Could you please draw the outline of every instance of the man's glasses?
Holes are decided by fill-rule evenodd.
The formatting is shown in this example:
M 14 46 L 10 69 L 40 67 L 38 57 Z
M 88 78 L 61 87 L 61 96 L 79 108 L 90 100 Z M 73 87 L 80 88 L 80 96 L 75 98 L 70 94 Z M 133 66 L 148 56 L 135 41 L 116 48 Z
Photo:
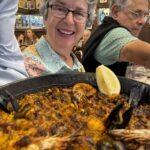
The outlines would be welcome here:
M 142 13 L 133 11 L 133 10 L 128 9 L 128 11 L 132 13 L 132 14 L 135 19 L 139 19 L 144 18 L 144 19 L 146 22 L 149 17 L 149 15 L 147 14 Z
M 88 15 L 88 13 L 82 11 L 76 10 L 71 10 L 65 7 L 58 5 L 51 4 L 53 5 L 48 5 L 49 8 L 51 8 L 52 15 L 59 18 L 65 18 L 69 12 L 72 12 L 73 17 L 74 21 L 78 22 L 79 23 L 85 23 L 87 19 Z

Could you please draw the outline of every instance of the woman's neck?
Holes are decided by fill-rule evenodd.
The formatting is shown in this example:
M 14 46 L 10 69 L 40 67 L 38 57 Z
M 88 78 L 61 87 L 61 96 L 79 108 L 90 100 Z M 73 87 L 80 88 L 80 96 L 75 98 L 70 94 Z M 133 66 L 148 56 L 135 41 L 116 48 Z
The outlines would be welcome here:
M 71 53 L 72 52 L 64 49 L 59 48 L 61 49 L 57 49 L 53 47 L 52 46 L 52 45 L 49 40 L 48 40 L 46 36 L 44 36 L 49 45 L 61 58 L 68 66 L 72 68 L 74 63 L 73 57 L 72 57 Z

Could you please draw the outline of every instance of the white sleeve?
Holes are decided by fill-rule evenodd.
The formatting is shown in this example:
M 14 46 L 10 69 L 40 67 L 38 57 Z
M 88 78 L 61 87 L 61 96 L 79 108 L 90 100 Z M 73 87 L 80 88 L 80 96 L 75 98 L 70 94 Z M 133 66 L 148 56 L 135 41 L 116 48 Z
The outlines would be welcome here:
M 25 69 L 23 57 L 21 52 L 17 41 L 14 33 L 15 27 L 15 23 L 16 17 L 15 15 L 17 11 L 18 5 L 18 0 L 0 0 L 0 85 L 2 85 L 8 83 L 9 83 L 18 79 L 26 78 L 28 76 Z

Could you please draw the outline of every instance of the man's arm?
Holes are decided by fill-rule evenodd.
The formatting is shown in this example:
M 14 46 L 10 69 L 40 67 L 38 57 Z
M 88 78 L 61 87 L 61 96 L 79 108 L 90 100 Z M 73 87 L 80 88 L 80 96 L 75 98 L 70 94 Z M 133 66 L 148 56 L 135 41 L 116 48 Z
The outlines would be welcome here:
M 28 76 L 25 69 L 23 57 L 19 48 L 19 46 L 15 37 L 14 31 L 15 27 L 15 23 L 16 17 L 15 15 L 17 11 L 18 5 L 18 0 L 0 0 L 0 85 L 2 85 L 8 83 L 9 83 L 18 79 L 26 78 Z
M 150 44 L 142 41 L 140 40 L 136 40 L 132 41 L 127 44 L 123 47 L 122 47 L 120 55 L 120 60 L 122 61 L 126 61 L 141 65 L 145 66 L 149 68 L 150 68 Z
M 97 48 L 94 55 L 95 59 L 102 64 L 109 65 L 111 65 L 115 63 L 123 60 L 120 59 L 121 51 L 121 50 L 124 46 L 125 45 L 130 42 L 133 41 L 137 40 L 138 39 L 129 33 L 126 29 L 118 27 L 118 28 L 113 29 L 107 33 Z

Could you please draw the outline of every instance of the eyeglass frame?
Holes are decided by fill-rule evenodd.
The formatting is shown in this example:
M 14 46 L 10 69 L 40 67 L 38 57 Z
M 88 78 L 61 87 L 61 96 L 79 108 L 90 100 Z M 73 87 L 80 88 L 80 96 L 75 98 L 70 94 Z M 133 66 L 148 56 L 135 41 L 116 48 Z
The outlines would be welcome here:
M 64 19 L 68 14 L 70 12 L 72 12 L 73 18 L 75 22 L 81 23 L 81 24 L 86 22 L 89 16 L 89 13 L 84 12 L 75 10 L 71 10 L 63 6 L 62 6 L 55 4 L 49 4 L 48 3 L 47 8 L 51 8 L 51 11 L 53 15 L 54 16 L 58 18 Z M 65 11 L 63 15 L 62 13 L 62 16 L 56 15 L 57 14 L 52 12 L 57 10 L 54 10 L 53 7 L 55 6 L 62 8 L 67 12 L 65 14 Z M 78 20 L 75 16 L 77 11 L 78 14 L 80 12 L 81 14 L 81 12 L 85 15 L 81 16 L 79 16 L 83 18 L 80 20 Z M 84 19 L 85 17 L 85 21 Z
M 145 21 L 147 21 L 149 17 L 149 15 L 148 14 L 140 13 L 134 11 L 130 9 L 126 9 L 134 15 L 135 19 L 139 19 L 144 18 Z

